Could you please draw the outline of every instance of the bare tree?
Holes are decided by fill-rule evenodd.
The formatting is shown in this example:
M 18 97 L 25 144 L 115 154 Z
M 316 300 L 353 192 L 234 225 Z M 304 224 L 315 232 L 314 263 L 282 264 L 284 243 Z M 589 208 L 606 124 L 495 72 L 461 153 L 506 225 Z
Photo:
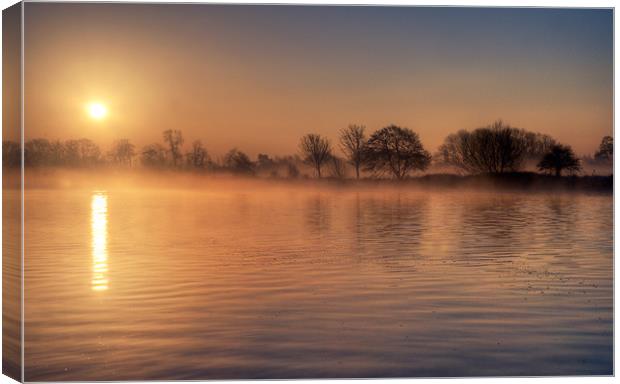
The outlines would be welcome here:
M 101 152 L 99 148 L 95 143 L 88 139 L 82 138 L 84 139 L 72 140 L 67 140 L 64 145 L 65 149 L 64 153 L 65 159 L 64 163 L 71 166 L 85 166 L 94 165 L 100 162 L 101 158 Z
M 163 132 L 164 143 L 165 142 L 168 144 L 173 166 L 177 166 L 178 161 L 182 159 L 181 147 L 184 142 L 181 130 L 167 130 Z
M 550 136 L 545 134 L 530 132 L 521 129 L 521 134 L 525 143 L 525 160 L 531 160 L 535 159 L 537 161 L 545 154 L 550 151 L 553 146 L 557 144 L 556 140 Z
M 166 163 L 166 150 L 160 143 L 156 143 L 144 147 L 141 154 L 141 161 L 144 166 L 151 167 L 163 167 Z
M 113 162 L 123 165 L 127 165 L 131 166 L 133 157 L 135 156 L 135 146 L 127 139 L 121 139 L 114 142 L 111 149 L 109 154 Z
M 299 146 L 305 162 L 313 166 L 317 174 L 318 178 L 321 178 L 321 168 L 331 157 L 331 146 L 328 140 L 317 134 L 307 134 L 301 138 Z
M 332 156 L 329 162 L 331 172 L 331 176 L 338 179 L 344 179 L 346 176 L 346 164 L 345 160 L 340 158 L 336 156 Z
M 65 144 L 59 140 L 54 141 L 50 142 L 49 149 L 50 149 L 49 160 L 50 164 L 57 165 L 62 165 L 65 163 L 66 151 Z
M 539 170 L 544 171 L 553 171 L 557 177 L 561 176 L 562 171 L 566 170 L 570 172 L 578 172 L 581 168 L 580 161 L 576 157 L 571 147 L 557 144 L 553 146 L 547 154 L 546 153 L 538 165 Z
M 342 151 L 347 157 L 348 161 L 355 167 L 356 173 L 356 178 L 359 179 L 360 173 L 360 168 L 362 164 L 363 149 L 365 144 L 365 126 L 361 125 L 353 125 L 353 124 L 340 131 L 340 147 Z
M 207 151 L 202 144 L 200 140 L 197 140 L 192 143 L 192 147 L 191 151 L 186 154 L 187 162 L 189 166 L 199 169 L 205 169 L 210 162 L 210 158 Z
M 388 172 L 398 179 L 402 179 L 410 172 L 416 170 L 425 170 L 430 163 L 431 157 L 429 153 L 424 149 L 417 133 L 414 132 L 407 128 L 403 128 L 393 125 L 391 125 L 373 133 L 368 140 L 364 148 L 364 155 L 365 169 L 377 173 Z
M 46 139 L 31 139 L 26 142 L 24 148 L 24 159 L 25 165 L 31 166 L 54 165 L 61 165 L 59 164 L 53 164 L 52 159 L 52 147 L 50 141 Z

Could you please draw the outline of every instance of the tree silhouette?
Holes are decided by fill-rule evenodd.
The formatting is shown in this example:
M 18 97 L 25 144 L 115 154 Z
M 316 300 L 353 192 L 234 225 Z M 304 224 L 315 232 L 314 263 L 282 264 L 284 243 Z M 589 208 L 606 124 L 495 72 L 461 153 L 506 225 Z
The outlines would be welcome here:
M 144 147 L 141 154 L 141 161 L 144 166 L 149 167 L 163 167 L 166 163 L 166 150 L 160 143 L 155 143 Z
M 351 125 L 339 131 L 339 146 L 348 159 L 338 157 L 332 153 L 332 146 L 327 138 L 316 134 L 307 134 L 300 139 L 299 149 L 303 157 L 298 154 L 272 157 L 263 153 L 258 154 L 256 163 L 252 161 L 246 154 L 236 149 L 231 150 L 217 162 L 212 162 L 207 151 L 199 140 L 194 141 L 189 151 L 182 156 L 183 137 L 180 130 L 167 130 L 163 132 L 164 143 L 155 143 L 144 147 L 138 153 L 141 166 L 161 168 L 173 166 L 179 169 L 194 168 L 215 171 L 219 169 L 243 174 L 268 175 L 275 178 L 285 177 L 299 178 L 303 163 L 311 165 L 319 179 L 323 176 L 326 167 L 331 178 L 346 178 L 347 162 L 354 165 L 358 179 L 361 169 L 378 174 L 388 174 L 397 179 L 402 179 L 416 170 L 426 170 L 432 158 L 420 141 L 418 134 L 406 128 L 391 125 L 375 132 L 366 141 L 364 125 Z M 470 173 L 498 173 L 518 171 L 526 161 L 530 164 L 536 164 L 539 170 L 559 175 L 566 171 L 575 172 L 579 171 L 583 162 L 594 165 L 613 160 L 613 137 L 605 136 L 594 156 L 577 158 L 570 147 L 557 144 L 551 136 L 515 128 L 499 120 L 489 125 L 470 132 L 463 130 L 447 136 L 434 159 Z M 88 139 L 53 140 L 34 138 L 25 142 L 23 147 L 24 165 L 28 167 L 49 166 L 78 167 L 110 164 L 134 166 L 135 146 L 127 139 L 116 140 L 104 157 L 97 144 Z M 3 165 L 13 167 L 21 167 L 21 150 L 19 142 L 3 141 Z M 535 158 L 540 161 L 529 163 Z
M 224 157 L 224 166 L 233 172 L 238 173 L 253 174 L 255 169 L 255 165 L 246 154 L 234 148 L 229 151 Z
M 425 170 L 430 163 L 431 157 L 429 153 L 424 149 L 417 133 L 414 132 L 407 128 L 402 128 L 394 125 L 390 125 L 372 134 L 365 145 L 363 156 L 366 170 L 376 173 L 388 172 L 398 179 L 402 179 L 410 172 L 416 170 Z
M 179 162 L 182 158 L 181 147 L 184 142 L 181 130 L 167 130 L 163 132 L 164 142 L 168 144 L 171 157 L 173 165 L 176 167 Z
M 360 168 L 362 164 L 363 149 L 365 144 L 365 126 L 361 125 L 353 125 L 353 124 L 340 131 L 340 147 L 342 151 L 346 155 L 349 162 L 355 167 L 356 173 L 356 178 L 359 179 L 360 173 Z
M 133 157 L 135 156 L 135 146 L 127 139 L 119 139 L 113 143 L 112 148 L 109 154 L 113 162 L 122 165 L 127 165 L 131 166 Z
M 4 140 L 2 143 L 2 167 L 21 167 L 21 147 L 19 143 L 14 141 Z
M 274 167 L 275 163 L 267 154 L 259 153 L 257 156 L 257 165 L 259 168 L 266 169 L 270 169 Z
M 313 166 L 317 174 L 318 178 L 321 178 L 321 168 L 331 157 L 331 146 L 328 140 L 317 134 L 307 134 L 301 138 L 299 146 L 305 162 Z
M 437 156 L 441 163 L 455 167 L 469 173 L 501 173 L 518 171 L 526 158 L 538 158 L 548 151 L 555 142 L 551 137 L 515 128 L 499 120 L 487 126 L 476 129 L 472 132 L 462 130 L 454 134 L 448 135 L 439 149 Z
M 72 166 L 85 166 L 94 165 L 101 161 L 101 152 L 99 148 L 95 143 L 88 139 L 80 139 L 78 140 L 69 140 L 64 143 L 64 156 L 66 164 Z
M 338 179 L 344 179 L 346 176 L 346 164 L 345 160 L 340 158 L 336 156 L 332 156 L 329 162 L 331 172 L 331 176 Z
M 543 155 L 550 151 L 553 146 L 557 144 L 554 138 L 548 135 L 539 133 L 524 131 L 526 130 L 520 130 L 521 140 L 524 140 L 525 151 L 524 155 L 526 160 L 534 160 L 538 161 Z
M 186 154 L 187 162 L 189 166 L 194 168 L 201 169 L 205 169 L 208 165 L 210 163 L 210 159 L 207 151 L 202 144 L 200 140 L 197 140 L 192 143 L 192 147 L 191 151 Z
M 613 160 L 613 138 L 610 136 L 604 136 L 602 140 L 598 150 L 595 154 L 595 159 L 601 161 L 605 161 L 609 162 Z
M 52 161 L 53 156 L 52 153 L 52 146 L 49 140 L 45 139 L 33 139 L 26 142 L 24 148 L 24 158 L 25 164 L 30 166 L 53 165 L 61 165 L 60 163 L 56 164 Z M 64 144 L 63 146 L 63 153 L 64 151 Z M 64 161 L 64 155 L 63 158 Z
M 287 177 L 293 179 L 294 179 L 298 178 L 300 173 L 299 170 L 296 165 L 292 162 L 287 162 L 286 165 Z
M 24 150 L 24 160 L 26 166 L 68 166 L 73 167 L 88 166 L 92 166 L 103 163 L 100 149 L 95 143 L 88 139 L 70 140 L 63 142 L 58 140 L 54 141 L 50 141 L 46 139 L 31 139 L 25 143 Z
M 556 176 L 561 176 L 562 171 L 566 170 L 570 172 L 576 172 L 580 170 L 581 166 L 579 161 L 576 157 L 571 147 L 557 144 L 553 146 L 549 152 L 544 155 L 542 159 L 538 164 L 538 169 L 541 171 L 554 172 Z

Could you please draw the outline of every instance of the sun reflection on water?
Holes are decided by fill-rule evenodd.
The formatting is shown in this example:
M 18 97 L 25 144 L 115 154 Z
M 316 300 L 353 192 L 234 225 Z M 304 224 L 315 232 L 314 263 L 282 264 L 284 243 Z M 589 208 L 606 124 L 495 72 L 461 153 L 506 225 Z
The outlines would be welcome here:
M 92 253 L 93 261 L 91 286 L 94 291 L 103 291 L 108 289 L 108 281 L 107 277 L 108 267 L 107 261 L 108 257 L 107 248 L 107 196 L 105 192 L 98 191 L 93 193 L 91 200 L 91 223 Z

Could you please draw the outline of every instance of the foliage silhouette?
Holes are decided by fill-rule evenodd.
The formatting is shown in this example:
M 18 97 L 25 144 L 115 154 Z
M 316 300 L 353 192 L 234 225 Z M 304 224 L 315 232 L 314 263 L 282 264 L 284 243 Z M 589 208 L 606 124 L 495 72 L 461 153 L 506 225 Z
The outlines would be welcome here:
M 255 170 L 255 165 L 246 154 L 234 148 L 229 151 L 224 157 L 223 166 L 234 173 L 249 174 L 254 174 Z
M 166 158 L 166 149 L 162 145 L 158 143 L 154 143 L 146 146 L 142 149 L 141 158 L 141 162 L 143 166 L 154 168 L 161 168 L 165 166 L 167 161 Z
M 596 160 L 600 161 L 609 162 L 613 161 L 613 138 L 610 136 L 604 136 L 599 147 L 594 156 Z
M 580 170 L 581 166 L 579 161 L 574 154 L 572 148 L 569 146 L 565 146 L 558 144 L 553 146 L 549 152 L 544 155 L 542 159 L 538 164 L 538 169 L 542 171 L 554 172 L 557 177 L 561 176 L 562 171 L 566 170 L 570 172 L 576 172 Z
M 294 163 L 291 162 L 287 164 L 287 177 L 291 179 L 295 179 L 299 177 L 300 173 L 300 172 L 298 168 Z
M 386 174 L 398 180 L 417 170 L 427 170 L 431 157 L 422 145 L 417 134 L 409 129 L 391 125 L 373 133 L 369 139 L 365 141 L 365 128 L 361 125 L 352 125 L 339 131 L 339 147 L 347 156 L 346 160 L 334 156 L 329 140 L 317 134 L 308 134 L 301 138 L 299 146 L 303 159 L 299 155 L 272 157 L 264 153 L 258 154 L 256 162 L 252 162 L 246 154 L 234 148 L 217 161 L 212 160 L 207 150 L 199 140 L 194 141 L 189 151 L 181 155 L 183 140 L 182 131 L 168 130 L 163 132 L 164 143 L 156 143 L 145 146 L 137 153 L 133 144 L 126 138 L 115 140 L 104 157 L 99 147 L 91 140 L 83 139 L 61 141 L 37 138 L 26 141 L 23 152 L 25 167 L 57 166 L 62 167 L 133 166 L 136 154 L 141 165 L 146 168 L 159 168 L 172 167 L 179 169 L 218 172 L 229 172 L 251 176 L 283 177 L 293 179 L 307 176 L 304 163 L 310 165 L 318 178 L 323 177 L 323 170 L 327 165 L 330 178 L 345 179 L 348 171 L 347 162 L 355 171 L 356 178 L 360 177 L 358 166 L 376 176 Z M 560 146 L 550 136 L 510 127 L 499 120 L 490 125 L 470 132 L 460 131 L 447 137 L 434 159 L 439 164 L 448 164 L 474 176 L 481 174 L 512 175 L 509 179 L 514 181 L 523 163 L 532 160 L 541 172 L 561 174 L 565 171 L 578 172 L 584 163 L 588 166 L 604 166 L 604 173 L 613 158 L 613 138 L 609 136 L 604 137 L 594 157 L 588 155 L 577 160 L 570 147 Z M 3 145 L 3 167 L 17 168 L 21 166 L 22 152 L 19 142 L 4 140 Z M 434 182 L 442 175 L 435 174 Z M 592 176 L 596 175 L 596 169 L 592 169 Z
M 10 168 L 17 167 L 21 167 L 21 146 L 17 142 L 6 140 L 2 141 L 2 161 L 3 167 Z
M 452 166 L 471 174 L 486 173 L 498 173 L 515 172 L 520 170 L 525 160 L 539 158 L 556 143 L 550 136 L 538 134 L 515 128 L 499 120 L 487 126 L 476 129 L 472 132 L 462 130 L 454 134 L 448 135 L 439 149 L 437 157 L 440 163 Z
M 414 132 L 407 128 L 403 128 L 393 125 L 391 125 L 373 133 L 365 145 L 363 153 L 364 166 L 366 170 L 378 174 L 387 172 L 391 174 L 397 179 L 403 179 L 406 175 L 412 171 L 418 170 L 422 171 L 426 169 L 430 163 L 431 157 L 429 153 L 424 149 L 417 133 Z
M 274 160 L 270 158 L 268 154 L 259 153 L 257 156 L 257 169 L 262 170 L 269 171 L 273 171 L 276 166 L 276 164 Z
M 101 152 L 99 148 L 95 143 L 88 139 L 81 139 L 77 140 L 69 140 L 65 142 L 65 157 L 68 163 L 74 165 L 84 165 L 89 166 L 97 164 L 101 159 Z
M 47 139 L 33 139 L 26 142 L 24 149 L 24 163 L 28 166 L 64 166 L 73 167 L 94 166 L 103 163 L 104 159 L 102 158 L 100 149 L 95 143 L 88 139 L 68 140 L 64 142 L 58 141 L 50 141 Z

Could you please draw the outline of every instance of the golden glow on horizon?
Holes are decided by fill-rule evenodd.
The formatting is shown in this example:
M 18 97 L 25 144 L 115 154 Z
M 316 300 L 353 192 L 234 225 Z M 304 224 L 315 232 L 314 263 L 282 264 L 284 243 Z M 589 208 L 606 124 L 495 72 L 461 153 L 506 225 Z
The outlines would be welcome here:
M 104 104 L 97 102 L 92 102 L 88 104 L 87 109 L 88 113 L 90 117 L 96 120 L 100 120 L 104 119 L 107 115 L 107 108 Z
M 108 257 L 107 250 L 107 197 L 105 192 L 96 192 L 92 195 L 91 202 L 91 220 L 92 252 L 93 263 L 92 268 L 92 277 L 91 286 L 94 291 L 102 291 L 108 289 L 108 281 L 107 276 L 108 268 L 107 261 Z
M 50 4 L 34 4 L 25 17 L 31 30 L 25 37 L 25 102 L 26 140 L 45 137 L 62 139 L 87 138 L 103 146 L 124 137 L 138 147 L 161 141 L 162 132 L 172 128 L 182 130 L 186 149 L 193 140 L 202 140 L 213 154 L 221 155 L 236 147 L 253 157 L 260 153 L 283 156 L 296 154 L 300 137 L 309 132 L 319 133 L 337 144 L 339 130 L 352 123 L 367 125 L 367 135 L 392 123 L 417 131 L 426 150 L 434 153 L 450 133 L 482 127 L 500 118 L 513 126 L 553 136 L 557 140 L 572 147 L 579 155 L 594 153 L 602 137 L 613 133 L 613 45 L 603 32 L 613 30 L 612 15 L 602 25 L 598 17 L 582 16 L 594 24 L 574 25 L 563 11 L 551 18 L 575 29 L 570 33 L 553 27 L 544 39 L 524 40 L 523 29 L 511 24 L 505 33 L 489 36 L 476 29 L 480 16 L 469 10 L 458 21 L 473 28 L 463 28 L 459 39 L 446 38 L 444 24 L 410 22 L 422 18 L 415 9 L 405 10 L 410 16 L 375 15 L 377 29 L 362 28 L 363 23 L 336 13 L 329 17 L 299 9 L 292 12 L 301 24 L 265 9 L 257 13 L 239 8 L 214 12 L 206 9 L 191 16 L 154 7 L 135 8 L 103 3 L 102 8 Z M 316 38 L 303 50 L 299 43 L 324 23 L 320 30 L 334 35 L 329 39 Z M 272 30 L 260 28 L 272 16 L 280 29 L 291 32 L 273 40 Z M 530 20 L 542 31 L 549 30 L 544 18 Z M 282 52 L 296 53 L 283 62 L 278 54 Z M 382 52 L 367 58 L 367 50 L 376 48 Z M 50 14 L 46 7 L 59 9 Z M 202 37 L 196 46 L 196 36 Z

